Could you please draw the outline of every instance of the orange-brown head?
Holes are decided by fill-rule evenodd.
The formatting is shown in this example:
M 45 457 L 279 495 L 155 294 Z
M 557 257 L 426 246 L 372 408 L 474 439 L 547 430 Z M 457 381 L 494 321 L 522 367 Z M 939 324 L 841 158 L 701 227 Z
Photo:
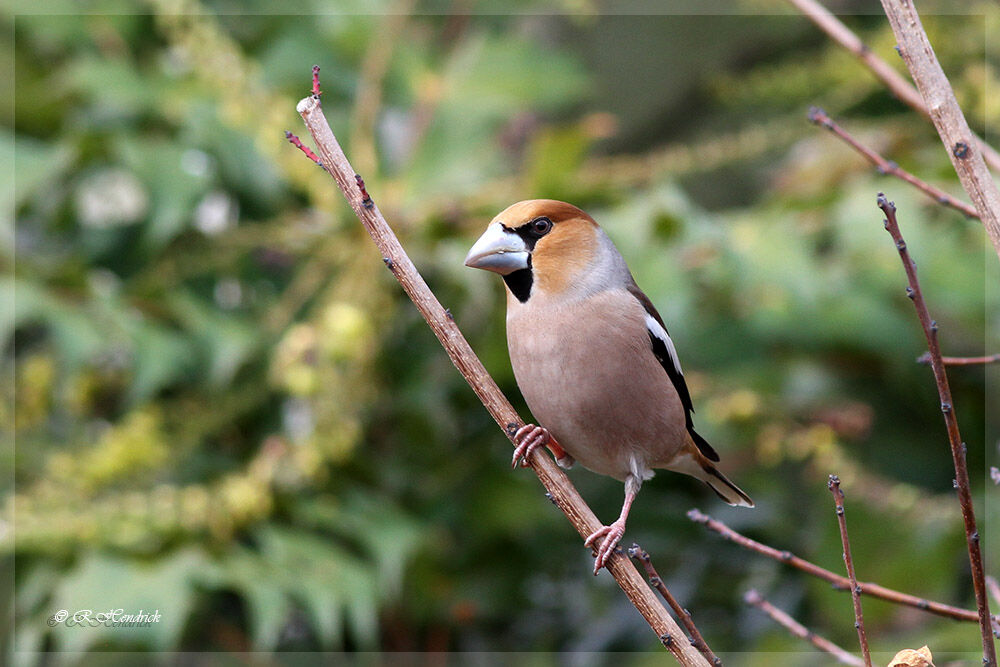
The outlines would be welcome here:
M 575 206 L 558 200 L 538 199 L 518 202 L 504 210 L 493 219 L 485 232 L 469 251 L 465 261 L 466 266 L 493 271 L 502 275 L 513 296 L 520 302 L 526 302 L 533 290 L 558 295 L 578 283 L 584 274 L 590 270 L 601 254 L 603 244 L 611 245 L 593 218 Z

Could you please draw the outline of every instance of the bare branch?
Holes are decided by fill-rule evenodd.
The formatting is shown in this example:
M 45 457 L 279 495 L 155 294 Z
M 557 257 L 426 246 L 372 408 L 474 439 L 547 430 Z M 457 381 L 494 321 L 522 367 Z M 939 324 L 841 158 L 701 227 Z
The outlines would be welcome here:
M 877 202 L 886 217 L 884 223 L 895 244 L 903 264 L 909 285 L 906 290 L 907 295 L 913 302 L 928 345 L 931 362 L 947 430 L 956 475 L 955 481 L 966 533 L 969 558 L 983 644 L 984 664 L 995 667 L 996 656 L 991 629 L 991 622 L 985 584 L 979 534 L 976 524 L 966 458 L 966 444 L 962 441 L 946 371 L 941 358 L 937 322 L 931 319 L 917 278 L 916 267 L 910 256 L 898 225 L 895 206 L 880 193 Z
M 991 355 L 976 357 L 956 357 L 944 356 L 940 358 L 945 365 L 963 366 L 972 365 L 982 365 L 1000 362 L 1000 353 Z M 916 359 L 919 364 L 931 365 L 931 356 L 929 352 L 926 352 Z
M 318 147 L 320 158 L 377 246 L 386 265 L 418 309 L 447 352 L 451 360 L 510 440 L 523 422 L 473 351 L 452 318 L 436 298 L 404 250 L 376 205 L 362 188 L 362 182 L 349 163 L 327 122 L 318 96 L 313 95 L 300 101 L 297 108 Z M 709 665 L 700 653 L 686 642 L 673 641 L 675 637 L 682 637 L 683 633 L 629 560 L 618 549 L 606 564 L 613 577 L 665 646 L 682 665 Z M 536 454 L 530 457 L 530 464 L 555 504 L 564 513 L 581 536 L 590 535 L 602 525 L 567 477 L 548 456 Z
M 742 535 L 722 522 L 702 513 L 696 509 L 691 509 L 687 515 L 689 519 L 706 527 L 742 547 L 789 565 L 818 578 L 829 582 L 835 590 L 847 591 L 851 590 L 851 584 L 848 578 L 830 571 L 797 556 L 786 550 L 779 550 Z M 857 586 L 862 594 L 926 611 L 937 615 L 968 622 L 977 622 L 979 618 L 977 612 L 899 592 L 874 583 L 866 582 L 858 582 Z
M 844 505 L 844 494 L 840 487 L 840 479 L 835 475 L 829 475 L 828 486 L 834 498 L 836 511 L 843 549 L 843 556 L 849 580 L 855 618 L 855 623 L 864 660 L 866 667 L 871 667 L 870 651 L 864 624 L 860 593 L 855 573 L 846 522 L 846 515 Z
M 744 594 L 744 602 L 762 611 L 792 634 L 811 643 L 818 649 L 834 656 L 839 663 L 859 667 L 866 665 L 861 659 L 830 641 L 812 632 L 784 611 L 774 606 L 755 590 L 751 589 Z
M 916 111 L 929 118 L 931 117 L 918 90 L 885 61 L 877 56 L 861 41 L 859 37 L 823 6 L 814 0 L 788 0 L 800 11 L 836 42 L 859 58 L 888 89 L 895 97 Z M 976 135 L 971 136 L 989 164 L 995 170 L 1000 170 L 1000 154 Z
M 1000 194 L 984 161 L 982 146 L 970 129 L 947 78 L 935 56 L 912 0 L 882 0 L 882 4 L 897 40 L 899 50 L 924 101 L 928 114 L 940 136 L 961 183 L 976 209 L 993 244 L 996 252 L 1000 257 Z
M 685 626 L 690 635 L 691 644 L 697 648 L 713 666 L 721 667 L 722 663 L 709 647 L 695 624 L 689 611 L 681 605 L 669 590 L 651 562 L 650 555 L 637 544 L 633 544 L 628 550 L 628 555 L 632 558 L 637 559 L 644 565 L 650 585 L 657 589 L 660 594 Z
M 887 174 L 895 176 L 919 189 L 939 204 L 956 209 L 968 217 L 979 219 L 979 215 L 974 207 L 927 183 L 899 167 L 895 162 L 887 160 L 875 151 L 860 142 L 837 124 L 821 109 L 815 106 L 810 108 L 808 115 L 810 121 L 828 130 L 853 148 L 875 166 L 879 174 Z

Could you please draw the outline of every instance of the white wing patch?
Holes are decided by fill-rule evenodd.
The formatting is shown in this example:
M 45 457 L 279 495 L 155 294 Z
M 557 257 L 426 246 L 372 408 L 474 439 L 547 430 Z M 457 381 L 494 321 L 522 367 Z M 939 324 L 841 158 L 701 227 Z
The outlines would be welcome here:
M 670 337 L 664 328 L 653 316 L 648 313 L 645 316 L 645 320 L 649 333 L 664 343 L 674 367 L 678 373 L 683 376 L 683 373 L 675 347 Z

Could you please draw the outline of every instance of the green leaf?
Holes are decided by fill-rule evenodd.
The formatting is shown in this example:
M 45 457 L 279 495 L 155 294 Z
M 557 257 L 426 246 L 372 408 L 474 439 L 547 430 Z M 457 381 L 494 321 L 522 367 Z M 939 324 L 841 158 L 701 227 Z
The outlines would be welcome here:
M 77 306 L 67 303 L 48 292 L 45 288 L 26 280 L 12 280 L 0 279 L 0 295 L 10 297 L 14 308 L 2 311 L 0 322 L 0 336 L 9 341 L 15 328 L 33 322 L 47 326 L 64 364 L 71 370 L 91 360 L 102 348 L 106 341 L 105 335 L 95 327 L 88 316 Z
M 141 73 L 137 70 L 132 61 L 125 59 L 108 59 L 93 57 L 83 57 L 72 62 L 62 75 L 62 85 L 77 92 L 89 100 L 90 104 L 97 108 L 100 115 L 135 114 L 143 110 L 155 108 L 162 94 L 162 80 L 158 77 L 145 72 Z
M 128 391 L 129 401 L 133 405 L 142 403 L 150 398 L 160 390 L 181 378 L 196 367 L 197 361 L 193 347 L 187 338 L 157 325 L 143 322 L 132 326 L 132 362 L 133 372 Z
M 260 650 L 274 648 L 287 619 L 291 603 L 296 602 L 306 610 L 322 643 L 331 649 L 340 648 L 345 627 L 351 631 L 354 641 L 364 647 L 375 648 L 377 638 L 378 572 L 370 561 L 359 559 L 328 539 L 298 530 L 268 526 L 255 532 L 258 550 L 240 549 L 235 556 L 227 559 L 226 567 L 213 567 L 205 580 L 209 585 L 232 588 L 246 599 L 250 608 L 255 644 Z
M 241 366 L 260 345 L 258 333 L 250 323 L 244 321 L 237 315 L 214 309 L 187 293 L 182 292 L 171 295 L 168 299 L 169 306 L 175 315 L 203 348 L 203 357 L 207 362 L 207 379 L 212 386 L 219 387 L 229 383 Z
M 65 609 L 71 616 L 79 610 L 91 610 L 95 613 L 121 609 L 127 614 L 159 612 L 160 620 L 145 627 L 68 626 L 58 623 L 50 630 L 55 646 L 62 651 L 82 651 L 103 642 L 113 641 L 122 645 L 143 646 L 151 650 L 166 651 L 176 646 L 192 604 L 192 585 L 197 574 L 207 566 L 207 559 L 200 550 L 190 547 L 150 563 L 99 554 L 88 554 L 59 581 L 46 614 L 50 615 Z
M 153 251 L 158 250 L 187 228 L 198 200 L 209 189 L 210 181 L 208 174 L 191 173 L 183 168 L 185 152 L 191 149 L 182 143 L 157 139 L 148 139 L 129 136 L 118 140 L 116 150 L 120 158 L 145 184 L 150 192 L 151 204 L 148 224 L 144 232 L 144 238 L 147 249 Z

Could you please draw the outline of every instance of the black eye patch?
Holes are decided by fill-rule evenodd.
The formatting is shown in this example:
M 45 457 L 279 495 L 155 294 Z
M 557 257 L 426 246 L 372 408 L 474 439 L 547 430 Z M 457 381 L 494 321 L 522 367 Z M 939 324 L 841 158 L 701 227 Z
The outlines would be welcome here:
M 534 219 L 516 228 L 511 229 L 501 223 L 501 226 L 507 231 L 511 231 L 515 233 L 523 240 L 529 251 L 533 250 L 535 245 L 538 240 L 550 232 L 554 224 L 549 218 L 542 216 Z

